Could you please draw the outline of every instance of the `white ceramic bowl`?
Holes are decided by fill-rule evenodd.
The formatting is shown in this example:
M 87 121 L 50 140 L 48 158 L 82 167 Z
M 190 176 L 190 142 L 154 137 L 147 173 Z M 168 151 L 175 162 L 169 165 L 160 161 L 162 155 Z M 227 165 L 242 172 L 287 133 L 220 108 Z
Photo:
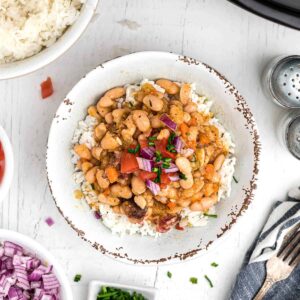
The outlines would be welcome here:
M 61 285 L 61 300 L 72 300 L 73 298 L 71 289 L 70 284 L 62 268 L 58 262 L 54 257 L 49 251 L 34 240 L 24 235 L 14 231 L 2 229 L 0 229 L 0 242 L 6 241 L 10 241 L 20 245 L 26 250 L 32 254 L 36 254 L 37 258 L 41 259 L 42 263 L 46 263 L 49 265 L 53 265 L 53 271 L 59 281 Z
M 159 52 L 140 52 L 118 58 L 101 65 L 89 73 L 75 85 L 59 108 L 54 119 L 50 130 L 47 155 L 47 167 L 49 184 L 58 209 L 76 232 L 96 249 L 116 259 L 131 263 L 150 264 L 179 261 L 205 253 L 205 250 L 221 240 L 238 218 L 247 208 L 253 197 L 257 180 L 260 144 L 256 125 L 251 112 L 245 101 L 232 84 L 216 71 L 207 65 L 193 59 L 169 53 Z M 73 199 L 73 192 L 77 187 L 72 178 L 73 168 L 70 151 L 73 134 L 78 122 L 85 118 L 87 107 L 96 103 L 102 93 L 113 87 L 131 83 L 139 82 L 144 78 L 152 79 L 167 78 L 178 81 L 195 82 L 198 92 L 208 95 L 214 102 L 214 111 L 227 129 L 231 132 L 236 144 L 236 152 L 237 162 L 235 175 L 239 180 L 237 184 L 233 183 L 231 198 L 220 202 L 216 207 L 218 218 L 210 221 L 206 227 L 190 228 L 182 232 L 175 230 L 156 239 L 148 237 L 134 236 L 121 237 L 112 235 L 110 231 L 94 218 L 86 205 L 79 206 L 77 201 Z
M 79 38 L 83 33 L 87 27 L 91 20 L 93 16 L 97 6 L 99 0 L 86 0 L 86 2 L 82 8 L 80 15 L 74 24 L 68 28 L 64 34 L 52 45 L 33 56 L 20 61 L 4 64 L 0 64 L 0 79 L 7 79 L 16 77 L 24 75 L 32 72 L 38 69 L 43 67 L 56 59 L 69 49 Z
M 6 196 L 9 190 L 12 181 L 13 175 L 14 164 L 13 153 L 12 147 L 9 139 L 3 128 L 0 125 L 0 142 L 2 145 L 4 151 L 5 159 L 5 165 L 4 176 L 1 183 L 0 184 L 0 202 Z
M 156 299 L 157 289 L 150 287 L 135 286 L 122 284 L 115 283 L 109 282 L 105 282 L 97 280 L 94 280 L 90 282 L 89 287 L 89 291 L 87 300 L 93 300 L 97 299 L 97 296 L 102 286 L 118 288 L 127 291 L 131 293 L 135 291 L 136 292 L 141 294 L 148 300 L 154 300 Z

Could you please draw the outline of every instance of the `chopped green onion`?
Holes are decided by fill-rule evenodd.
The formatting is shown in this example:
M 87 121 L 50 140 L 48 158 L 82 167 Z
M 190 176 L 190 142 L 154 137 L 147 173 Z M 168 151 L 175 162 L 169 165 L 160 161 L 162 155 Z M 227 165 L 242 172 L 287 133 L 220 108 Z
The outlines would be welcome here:
M 143 295 L 138 293 L 135 291 L 131 294 L 127 291 L 119 288 L 109 287 L 102 286 L 100 291 L 98 292 L 96 300 L 97 299 L 98 300 L 102 299 L 107 300 L 146 300 L 146 299 Z
M 157 140 L 157 136 L 152 136 L 148 138 L 149 141 L 153 141 Z
M 166 157 L 162 159 L 164 163 L 165 162 L 171 162 L 172 160 L 173 159 L 169 158 Z
M 156 168 L 158 169 L 156 173 L 157 173 L 157 176 L 154 180 L 155 183 L 161 183 L 161 176 L 162 172 L 161 168 Z
M 167 273 L 167 276 L 170 278 L 172 278 L 172 274 L 169 270 Z
M 155 167 L 151 170 L 154 172 L 158 172 L 159 168 L 157 167 Z
M 216 262 L 212 262 L 211 265 L 213 267 L 218 267 L 218 264 Z
M 185 174 L 181 173 L 180 172 L 179 177 L 180 179 L 187 180 L 187 178 Z
M 213 218 L 217 218 L 219 216 L 216 214 L 212 214 L 204 213 L 204 217 L 205 216 Z
M 192 277 L 191 276 L 190 281 L 192 284 L 197 284 L 198 283 L 198 279 L 196 277 Z
M 147 145 L 151 146 L 155 146 L 155 143 L 151 141 L 147 143 L 149 144 Z
M 134 149 L 130 148 L 128 150 L 129 153 L 136 154 L 140 149 L 140 144 L 137 144 L 137 145 Z
M 162 168 L 167 169 L 171 166 L 170 165 L 169 163 L 163 163 L 162 166 Z
M 238 180 L 234 177 L 236 176 L 233 176 L 233 181 L 234 179 L 235 183 L 238 183 Z
M 162 160 L 162 155 L 160 151 L 155 151 L 155 157 L 156 155 L 155 161 L 158 162 Z
M 213 285 L 213 284 L 209 277 L 206 275 L 204 277 L 207 281 L 212 289 Z
M 81 279 L 82 275 L 78 274 L 76 274 L 74 278 L 74 282 L 79 282 Z

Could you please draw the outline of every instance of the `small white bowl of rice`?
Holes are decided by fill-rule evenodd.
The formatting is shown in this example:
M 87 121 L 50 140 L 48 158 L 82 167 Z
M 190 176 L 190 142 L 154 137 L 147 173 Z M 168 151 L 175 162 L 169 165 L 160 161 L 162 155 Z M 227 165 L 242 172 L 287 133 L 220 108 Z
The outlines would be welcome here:
M 24 75 L 32 72 L 48 64 L 53 61 L 69 49 L 79 38 L 86 29 L 92 18 L 97 7 L 98 0 L 73 0 L 69 1 L 63 0 L 45 0 L 37 1 L 31 0 L 25 1 L 7 0 L 3 0 L 0 4 L 0 80 L 12 78 Z
M 253 199 L 258 180 L 260 144 L 257 127 L 247 103 L 239 93 L 236 88 L 219 73 L 207 65 L 189 57 L 163 52 L 141 52 L 121 57 L 103 64 L 82 78 L 69 93 L 54 116 L 48 140 L 47 163 L 49 185 L 57 207 L 73 229 L 97 250 L 115 259 L 134 264 L 161 264 L 161 263 L 179 262 L 206 253 L 206 250 L 217 246 L 230 229 L 247 209 Z M 148 112 L 151 128 L 142 128 L 133 114 L 132 119 L 138 129 L 133 131 L 133 148 L 131 139 L 126 147 L 128 130 L 131 128 L 129 120 L 132 114 Z M 180 110 L 189 114 L 188 106 L 193 104 L 191 116 L 199 121 L 183 120 L 191 127 L 186 135 L 180 119 Z M 164 130 L 177 141 L 183 139 L 185 146 L 179 148 L 177 142 L 171 147 L 174 140 L 158 138 Z M 214 130 L 216 139 L 204 140 L 202 135 L 205 130 Z M 139 192 L 133 178 L 145 181 L 147 188 Z M 181 168 L 178 159 L 188 160 L 192 169 L 188 171 Z M 219 148 L 225 149 L 223 165 L 217 168 L 217 157 L 220 157 Z M 121 110 L 127 118 L 120 122 L 115 119 Z M 149 156 L 147 160 L 143 149 L 155 148 L 155 154 L 146 151 Z M 166 79 L 177 87 L 171 90 L 166 87 Z M 187 102 L 184 101 L 184 87 L 189 87 Z M 155 126 L 153 120 L 161 113 L 159 126 Z M 211 170 L 216 170 L 219 176 L 207 177 Z M 111 181 L 113 166 L 119 175 Z M 149 132 L 147 145 L 144 145 L 145 139 L 139 138 Z M 104 154 L 98 157 L 99 144 Z M 153 94 L 163 98 L 159 101 L 154 99 Z M 197 126 L 199 134 L 196 139 L 194 133 Z M 203 154 L 210 159 L 205 161 L 200 154 Z M 116 187 L 124 187 L 122 193 Z M 145 199 L 143 208 L 141 196 Z M 214 200 L 209 203 L 207 196 Z M 166 115 L 173 121 L 162 117 Z M 105 129 L 101 135 L 102 126 Z

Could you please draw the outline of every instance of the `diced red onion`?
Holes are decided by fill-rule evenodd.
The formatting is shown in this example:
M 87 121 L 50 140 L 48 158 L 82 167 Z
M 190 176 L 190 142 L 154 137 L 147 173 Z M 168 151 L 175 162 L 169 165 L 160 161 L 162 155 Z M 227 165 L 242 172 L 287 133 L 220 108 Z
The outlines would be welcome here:
M 56 277 L 52 272 L 53 266 L 44 266 L 39 259 L 24 251 L 22 247 L 16 244 L 6 241 L 3 247 L 0 245 L 0 299 L 17 300 L 27 300 L 31 299 L 36 300 L 58 300 L 60 292 L 60 285 Z
M 171 130 L 176 131 L 177 128 L 177 124 L 169 118 L 169 116 L 165 114 L 163 114 L 160 118 L 160 119 L 165 125 L 171 129 Z
M 174 173 L 178 171 L 179 170 L 177 166 L 173 163 L 171 163 L 169 168 L 163 169 L 163 172 L 168 173 Z
M 154 156 L 155 152 L 155 149 L 152 147 L 148 147 L 141 149 L 140 153 L 141 157 L 147 159 L 151 160 Z
M 97 211 L 96 212 L 95 210 L 94 215 L 96 219 L 101 219 L 102 218 L 101 214 Z
M 146 180 L 146 185 L 152 193 L 152 194 L 157 195 L 160 191 L 160 186 L 154 182 L 150 180 Z
M 169 176 L 169 179 L 174 182 L 177 181 L 181 180 L 180 179 L 179 175 L 176 174 L 176 175 Z
M 47 225 L 51 227 L 53 225 L 54 225 L 55 222 L 54 221 L 51 217 L 47 217 L 49 218 L 46 218 L 45 223 L 46 221 Z
M 151 172 L 153 167 L 154 167 L 154 162 L 152 160 L 148 160 L 140 157 L 138 157 L 136 158 L 139 166 L 139 169 L 144 170 L 150 172 Z
M 184 144 L 181 138 L 177 136 L 176 136 L 173 141 L 174 147 L 175 145 L 175 149 L 179 154 L 183 148 Z

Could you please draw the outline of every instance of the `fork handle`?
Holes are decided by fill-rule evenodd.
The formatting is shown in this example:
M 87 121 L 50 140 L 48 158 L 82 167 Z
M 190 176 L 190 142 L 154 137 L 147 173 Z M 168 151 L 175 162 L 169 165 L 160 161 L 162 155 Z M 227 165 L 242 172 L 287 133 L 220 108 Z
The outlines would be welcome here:
M 266 278 L 262 286 L 258 292 L 253 300 L 262 300 L 268 291 L 275 282 L 270 278 L 266 277 Z

